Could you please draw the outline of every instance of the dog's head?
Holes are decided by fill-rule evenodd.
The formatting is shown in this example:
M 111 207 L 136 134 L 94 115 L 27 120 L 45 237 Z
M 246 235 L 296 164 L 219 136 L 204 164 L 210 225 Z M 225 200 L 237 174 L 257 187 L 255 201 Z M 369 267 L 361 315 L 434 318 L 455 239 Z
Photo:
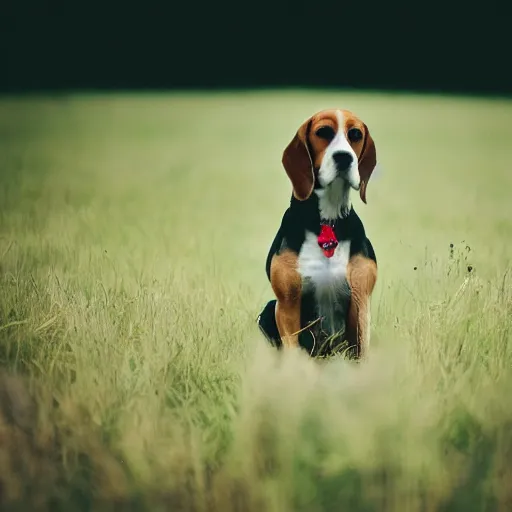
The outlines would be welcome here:
M 316 182 L 319 187 L 325 188 L 337 178 L 341 178 L 355 190 L 359 190 L 362 201 L 366 204 L 366 190 L 368 182 L 376 164 L 376 151 L 374 142 L 366 125 L 350 111 L 333 109 L 319 112 L 303 123 L 292 140 L 284 150 L 282 162 L 288 176 L 292 183 L 294 195 L 298 200 L 305 200 L 311 195 Z

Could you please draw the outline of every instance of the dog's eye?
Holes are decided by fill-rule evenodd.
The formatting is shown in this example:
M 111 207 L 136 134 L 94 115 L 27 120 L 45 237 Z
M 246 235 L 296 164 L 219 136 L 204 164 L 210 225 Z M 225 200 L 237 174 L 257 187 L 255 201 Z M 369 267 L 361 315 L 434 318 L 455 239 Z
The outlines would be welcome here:
M 348 132 L 347 134 L 349 141 L 353 142 L 357 142 L 361 140 L 363 136 L 362 131 L 357 128 L 351 128 Z
M 333 128 L 329 126 L 324 126 L 317 129 L 315 133 L 318 137 L 323 139 L 329 141 L 329 142 L 333 140 L 335 136 L 335 132 Z

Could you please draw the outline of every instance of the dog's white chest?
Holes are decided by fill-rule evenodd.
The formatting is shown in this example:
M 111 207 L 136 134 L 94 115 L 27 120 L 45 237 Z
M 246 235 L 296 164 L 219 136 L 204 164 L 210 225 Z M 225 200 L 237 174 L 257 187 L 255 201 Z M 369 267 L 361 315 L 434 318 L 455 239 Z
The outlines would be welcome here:
M 314 291 L 319 315 L 325 317 L 326 326 L 334 332 L 344 329 L 345 319 L 345 310 L 348 298 L 350 294 L 346 276 L 350 252 L 350 241 L 344 241 L 340 242 L 331 258 L 327 258 L 318 244 L 316 234 L 306 231 L 306 238 L 299 255 L 298 269 L 302 277 L 304 291 Z
M 328 288 L 339 287 L 343 285 L 346 280 L 346 276 L 350 250 L 350 241 L 344 241 L 340 242 L 331 258 L 327 258 L 318 244 L 317 237 L 314 233 L 306 232 L 306 238 L 299 255 L 299 271 L 305 286 L 314 285 L 315 289 L 322 290 Z

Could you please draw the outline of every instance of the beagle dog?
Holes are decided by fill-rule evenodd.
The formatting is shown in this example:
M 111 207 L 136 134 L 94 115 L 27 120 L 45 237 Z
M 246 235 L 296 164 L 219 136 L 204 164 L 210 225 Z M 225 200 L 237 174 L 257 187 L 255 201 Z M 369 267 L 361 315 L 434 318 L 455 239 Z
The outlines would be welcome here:
M 279 348 L 303 347 L 313 356 L 330 354 L 347 342 L 353 357 L 362 358 L 367 354 L 370 338 L 370 298 L 377 279 L 377 265 L 375 253 L 361 221 L 352 206 L 350 199 L 351 188 L 359 192 L 361 200 L 366 204 L 367 184 L 376 165 L 376 151 L 374 142 L 366 125 L 350 111 L 333 109 L 319 112 L 303 123 L 283 153 L 282 163 L 293 187 L 290 205 L 284 214 L 280 227 L 270 248 L 266 263 L 266 272 L 276 298 L 268 303 L 258 318 L 258 325 L 268 341 Z

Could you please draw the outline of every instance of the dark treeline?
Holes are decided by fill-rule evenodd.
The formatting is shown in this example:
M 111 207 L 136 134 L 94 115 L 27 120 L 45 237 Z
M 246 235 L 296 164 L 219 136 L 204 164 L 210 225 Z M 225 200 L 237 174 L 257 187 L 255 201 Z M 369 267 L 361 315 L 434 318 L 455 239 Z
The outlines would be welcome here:
M 469 3 L 460 8 L 448 2 L 442 6 L 424 2 L 409 2 L 407 6 L 389 2 L 280 2 L 272 3 L 240 1 L 180 3 L 174 0 L 165 3 L 143 2 L 136 4 L 72 2 L 51 3 L 40 0 L 5 0 L 0 9 L 0 42 L 2 54 L 0 89 L 6 91 L 83 88 L 217 88 L 301 86 L 388 89 L 447 92 L 511 94 L 512 90 L 504 13 L 490 5 L 474 10 Z

